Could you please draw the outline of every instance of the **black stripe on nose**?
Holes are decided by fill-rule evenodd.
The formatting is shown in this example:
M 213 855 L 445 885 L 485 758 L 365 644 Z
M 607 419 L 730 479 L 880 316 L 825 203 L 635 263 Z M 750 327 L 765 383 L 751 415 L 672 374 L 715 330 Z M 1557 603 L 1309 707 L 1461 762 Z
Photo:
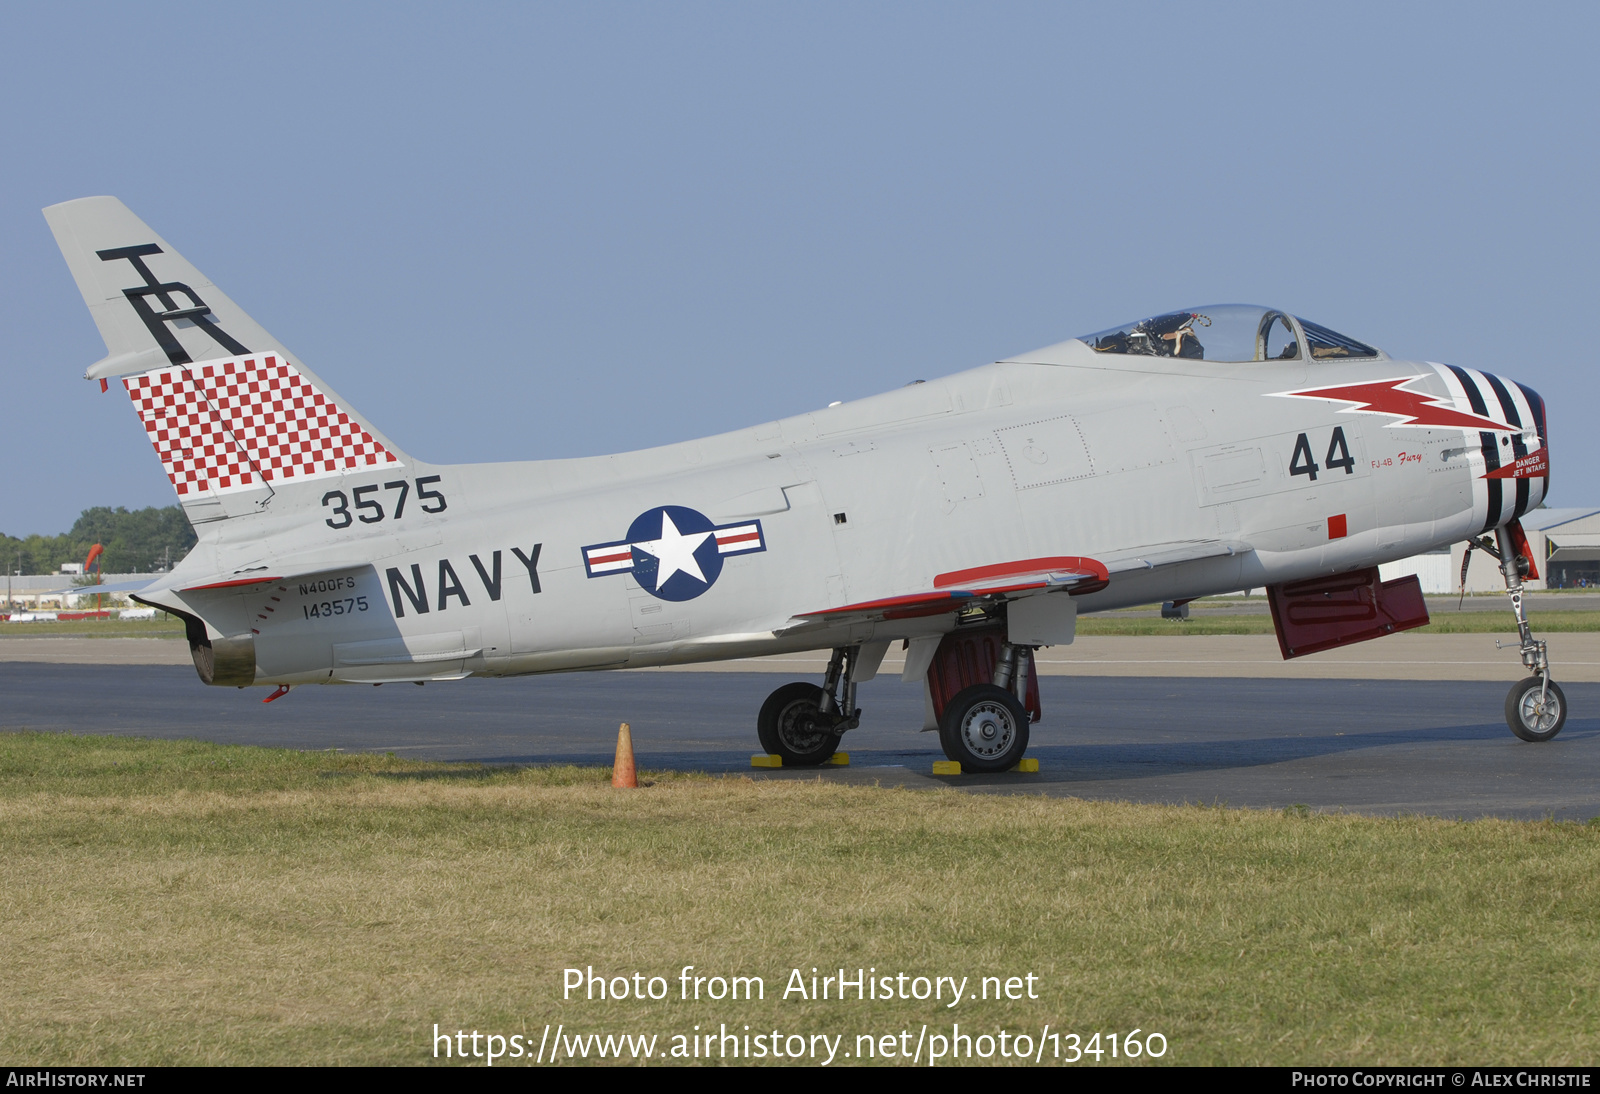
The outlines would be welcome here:
M 1463 387 L 1473 412 L 1478 415 L 1488 417 L 1488 408 L 1482 391 L 1472 375 L 1466 369 L 1452 365 L 1447 365 Z M 1493 478 L 1484 479 L 1487 490 L 1487 503 L 1486 522 L 1480 532 L 1486 532 L 1500 523 L 1503 500 L 1502 480 Z M 1480 446 L 1485 462 L 1485 472 L 1492 472 L 1500 467 L 1498 436 L 1492 431 L 1481 431 L 1480 436 Z
M 1513 400 L 1503 380 L 1494 374 L 1482 373 L 1493 390 L 1504 413 L 1504 420 L 1510 424 L 1521 427 L 1523 423 Z M 1516 503 L 1512 519 L 1519 519 L 1528 509 L 1531 483 L 1525 478 L 1514 479 Z M 1522 433 L 1515 433 L 1510 436 L 1513 459 L 1519 459 L 1528 453 Z

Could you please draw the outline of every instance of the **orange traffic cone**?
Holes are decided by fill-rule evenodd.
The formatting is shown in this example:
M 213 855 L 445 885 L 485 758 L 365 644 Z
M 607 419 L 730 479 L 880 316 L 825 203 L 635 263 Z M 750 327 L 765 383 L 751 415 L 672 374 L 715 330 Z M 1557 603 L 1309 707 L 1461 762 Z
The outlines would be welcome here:
M 638 784 L 636 774 L 630 727 L 628 723 L 621 723 L 619 730 L 612 781 L 613 788 L 637 788 Z

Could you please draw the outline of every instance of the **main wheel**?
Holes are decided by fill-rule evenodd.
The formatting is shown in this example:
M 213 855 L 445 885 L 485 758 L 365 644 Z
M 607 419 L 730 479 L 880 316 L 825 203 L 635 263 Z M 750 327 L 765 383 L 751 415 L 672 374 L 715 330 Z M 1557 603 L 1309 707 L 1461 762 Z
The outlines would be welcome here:
M 1505 711 L 1507 722 L 1513 733 L 1522 740 L 1535 743 L 1547 741 L 1555 737 L 1564 726 L 1567 713 L 1564 695 L 1559 686 L 1552 681 L 1548 683 L 1548 692 L 1544 692 L 1545 683 L 1540 677 L 1530 676 L 1514 685 L 1506 698 Z
M 786 765 L 809 766 L 825 763 L 837 750 L 840 734 L 832 730 L 832 720 L 821 712 L 822 688 L 808 682 L 794 682 L 778 688 L 765 701 L 758 716 L 758 734 L 763 748 L 770 754 L 780 755 Z
M 940 721 L 940 740 L 947 757 L 960 763 L 965 771 L 982 772 L 997 772 L 1009 769 L 1021 759 L 1029 741 L 1029 715 L 1020 701 L 1009 691 L 992 684 L 978 684 L 962 690 L 947 705 Z

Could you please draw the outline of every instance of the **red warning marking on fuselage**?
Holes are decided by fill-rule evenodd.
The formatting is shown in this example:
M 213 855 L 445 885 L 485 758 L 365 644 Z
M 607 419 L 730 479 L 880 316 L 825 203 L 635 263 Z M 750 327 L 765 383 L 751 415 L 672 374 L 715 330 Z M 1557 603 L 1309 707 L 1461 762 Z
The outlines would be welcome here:
M 1371 382 L 1271 393 L 1274 397 L 1291 397 L 1345 402 L 1352 404 L 1339 413 L 1377 414 L 1391 416 L 1398 420 L 1387 424 L 1394 427 L 1451 428 L 1520 432 L 1520 428 L 1500 421 L 1455 409 L 1448 400 L 1420 392 L 1406 390 L 1405 385 L 1426 379 L 1425 374 Z
M 1481 476 L 1486 479 L 1512 479 L 1537 478 L 1549 475 L 1548 449 L 1540 449 Z

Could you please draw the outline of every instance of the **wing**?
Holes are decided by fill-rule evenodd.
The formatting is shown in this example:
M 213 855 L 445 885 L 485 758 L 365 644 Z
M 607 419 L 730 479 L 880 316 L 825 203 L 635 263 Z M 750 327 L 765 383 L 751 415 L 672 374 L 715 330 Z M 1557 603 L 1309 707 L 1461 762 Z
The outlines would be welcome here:
M 1104 587 L 1110 577 L 1105 565 L 1093 559 L 1075 556 L 1056 556 L 995 564 L 948 572 L 934 577 L 932 590 L 854 603 L 801 614 L 778 633 L 789 633 L 804 627 L 915 618 L 959 612 L 980 603 L 995 603 L 1040 590 L 1063 589 L 1073 592 L 1085 592 Z
M 1238 541 L 1216 540 L 1187 540 L 1148 545 L 1107 555 L 1107 568 L 1111 574 L 1152 569 L 1216 557 L 1228 557 L 1251 553 L 1254 549 L 1249 544 Z
M 934 577 L 932 590 L 848 604 L 797 615 L 777 633 L 783 634 L 814 626 L 889 621 L 957 613 L 980 604 L 994 604 L 1040 590 L 1064 589 L 1073 596 L 1096 592 L 1108 586 L 1113 574 L 1151 569 L 1216 557 L 1232 556 L 1252 552 L 1252 546 L 1238 541 L 1194 540 L 1156 544 L 1114 553 L 1107 562 L 1080 556 L 1056 556 L 1015 561 L 953 571 Z

